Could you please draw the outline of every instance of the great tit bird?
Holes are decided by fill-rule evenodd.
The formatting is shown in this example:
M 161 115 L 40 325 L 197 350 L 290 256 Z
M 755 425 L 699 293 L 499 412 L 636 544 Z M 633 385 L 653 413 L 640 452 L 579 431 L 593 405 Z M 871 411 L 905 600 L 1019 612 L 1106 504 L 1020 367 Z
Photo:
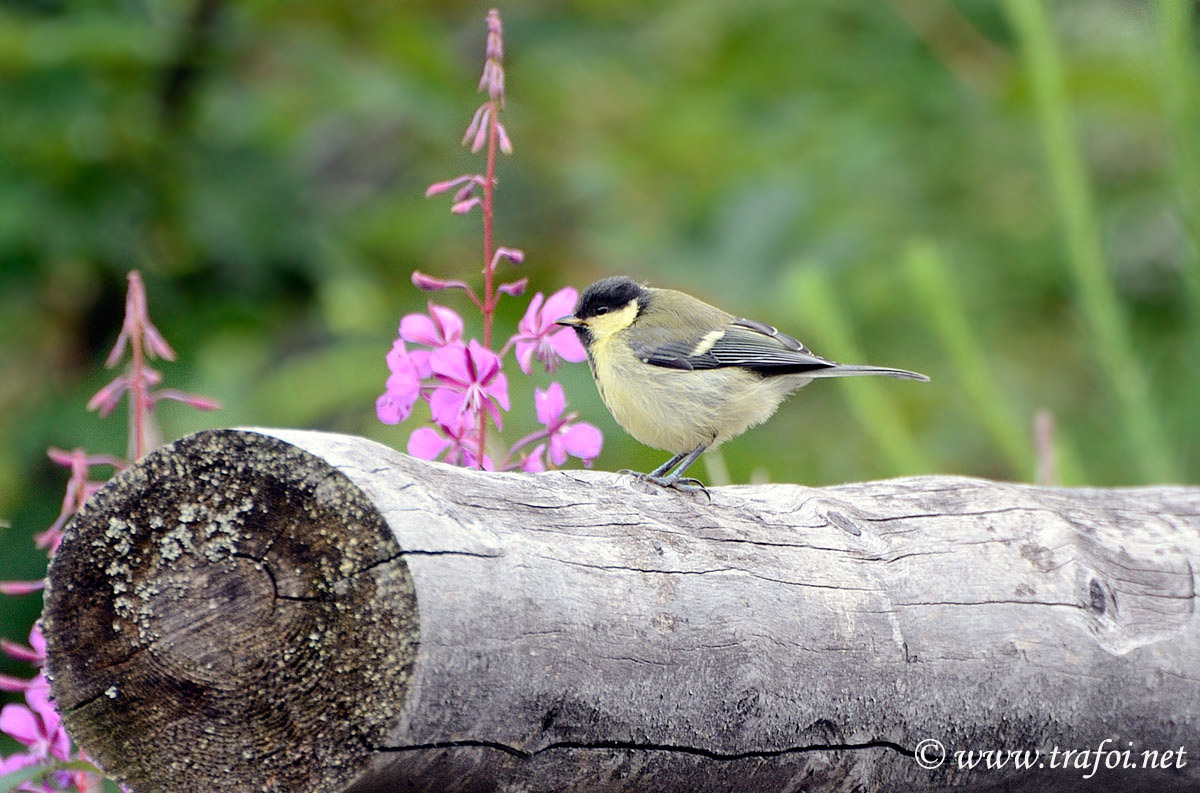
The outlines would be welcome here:
M 636 474 L 656 484 L 686 491 L 705 490 L 698 480 L 682 476 L 701 454 L 769 419 L 786 396 L 817 378 L 865 375 L 878 375 L 928 381 L 927 375 L 901 369 L 841 364 L 817 356 L 797 340 L 764 323 L 737 317 L 682 292 L 640 285 L 627 277 L 617 276 L 594 282 L 582 292 L 574 314 L 558 319 L 556 324 L 573 327 L 582 343 L 601 397 L 616 421 L 640 443 L 671 452 L 673 456 L 649 474 Z

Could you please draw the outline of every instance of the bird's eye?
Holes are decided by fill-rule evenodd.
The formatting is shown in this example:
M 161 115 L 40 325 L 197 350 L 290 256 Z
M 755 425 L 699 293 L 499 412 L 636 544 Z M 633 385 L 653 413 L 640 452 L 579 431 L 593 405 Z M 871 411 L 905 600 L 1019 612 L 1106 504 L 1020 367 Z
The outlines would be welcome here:
M 596 315 L 603 315 L 609 312 L 609 308 L 605 306 L 600 306 L 596 311 Z

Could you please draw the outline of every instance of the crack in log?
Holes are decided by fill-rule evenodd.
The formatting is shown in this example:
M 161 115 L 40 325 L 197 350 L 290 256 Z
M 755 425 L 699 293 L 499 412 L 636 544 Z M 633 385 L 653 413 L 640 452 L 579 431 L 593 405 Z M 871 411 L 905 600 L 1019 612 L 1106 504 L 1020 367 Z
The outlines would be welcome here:
M 229 557 L 237 559 L 244 559 L 252 561 L 266 574 L 271 585 L 274 599 L 278 600 L 298 602 L 327 602 L 328 598 L 311 595 L 285 595 L 280 592 L 277 580 L 274 572 L 267 560 L 244 552 L 232 552 Z M 189 597 L 208 597 L 205 595 L 197 595 Z
M 500 751 L 522 760 L 529 760 L 538 755 L 557 750 L 603 750 L 666 752 L 693 755 L 716 761 L 732 761 L 775 757 L 794 754 L 834 751 L 853 751 L 875 749 L 889 749 L 907 757 L 914 757 L 914 752 L 894 742 L 883 740 L 875 740 L 858 743 L 832 744 L 813 744 L 775 749 L 751 750 L 740 752 L 721 752 L 707 748 L 671 744 L 641 743 L 630 741 L 557 741 L 531 751 L 517 748 L 500 742 L 475 739 L 462 739 L 397 746 L 376 746 L 371 748 L 375 751 L 391 753 L 460 748 L 485 748 Z
M 503 556 L 503 552 L 489 553 L 485 553 L 456 550 L 439 550 L 414 549 L 410 550 L 404 550 L 395 556 L 383 561 L 393 561 L 397 558 L 405 556 L 463 556 L 487 559 L 497 559 Z M 377 566 L 377 564 L 373 564 L 372 567 Z
M 728 567 L 694 570 L 669 570 L 653 568 L 642 568 L 624 565 L 607 565 L 593 564 L 538 554 L 539 558 L 543 558 L 551 561 L 574 566 L 597 570 L 670 575 L 701 575 L 732 572 L 748 572 L 743 569 L 735 567 Z
M 695 570 L 671 570 L 652 568 L 642 568 L 623 565 L 599 565 L 538 554 L 537 557 L 564 564 L 591 569 L 606 571 L 671 575 L 704 575 L 726 573 L 740 573 L 759 579 L 789 586 L 844 591 L 876 592 L 877 590 L 869 588 L 787 580 L 763 575 L 741 567 L 729 567 Z
M 108 695 L 108 689 L 97 692 L 75 703 L 55 702 L 56 707 L 62 716 L 66 716 L 74 714 L 75 712 L 87 707 L 92 703 Z
M 897 602 L 892 605 L 903 607 L 969 606 L 1016 605 L 1027 605 L 1053 607 L 1067 607 L 1075 609 L 1084 609 L 1085 607 L 1078 603 L 1047 601 L 1021 600 L 999 600 L 969 601 L 938 601 L 916 602 Z

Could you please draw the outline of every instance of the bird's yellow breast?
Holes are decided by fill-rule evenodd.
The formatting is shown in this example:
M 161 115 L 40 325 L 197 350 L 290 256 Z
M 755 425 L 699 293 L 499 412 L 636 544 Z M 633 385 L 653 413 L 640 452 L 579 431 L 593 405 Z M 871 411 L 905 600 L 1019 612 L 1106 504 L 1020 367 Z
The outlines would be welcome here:
M 770 418 L 786 395 L 808 381 L 802 378 L 767 378 L 736 368 L 685 370 L 650 365 L 638 359 L 617 332 L 594 336 L 589 351 L 589 362 L 602 399 L 616 421 L 637 440 L 647 445 L 677 454 L 689 452 L 701 444 L 715 446 Z

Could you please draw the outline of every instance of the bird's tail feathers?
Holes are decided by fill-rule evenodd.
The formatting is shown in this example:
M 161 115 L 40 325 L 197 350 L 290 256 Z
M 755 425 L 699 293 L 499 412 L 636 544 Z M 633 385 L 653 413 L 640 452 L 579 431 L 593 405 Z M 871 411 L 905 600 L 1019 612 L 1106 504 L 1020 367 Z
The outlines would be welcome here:
M 829 368 L 814 370 L 804 373 L 814 378 L 868 375 L 879 375 L 905 379 L 910 379 L 927 382 L 931 379 L 927 376 L 916 372 L 901 369 L 861 365 L 837 364 Z

